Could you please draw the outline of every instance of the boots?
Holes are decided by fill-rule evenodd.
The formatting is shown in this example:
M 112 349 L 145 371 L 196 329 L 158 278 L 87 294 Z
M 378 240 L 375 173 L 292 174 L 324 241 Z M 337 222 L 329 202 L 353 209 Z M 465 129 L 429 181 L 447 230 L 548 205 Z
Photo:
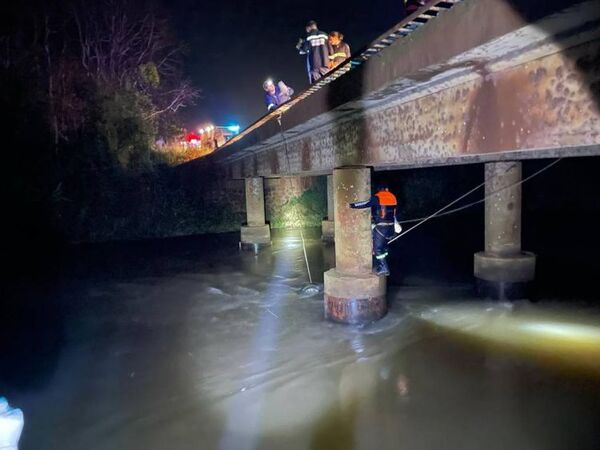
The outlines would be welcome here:
M 374 270 L 377 275 L 389 276 L 390 274 L 389 268 L 387 264 L 387 262 L 385 258 L 380 258 L 382 259 L 375 258 L 375 261 Z

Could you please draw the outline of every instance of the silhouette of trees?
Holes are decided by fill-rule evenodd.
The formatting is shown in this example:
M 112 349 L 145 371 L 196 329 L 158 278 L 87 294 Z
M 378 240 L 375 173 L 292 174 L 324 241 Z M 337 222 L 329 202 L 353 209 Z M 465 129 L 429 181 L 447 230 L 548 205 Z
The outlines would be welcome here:
M 162 205 L 169 204 L 168 183 L 159 183 L 165 190 L 155 190 L 149 183 L 158 184 L 156 176 L 142 176 L 157 169 L 166 162 L 163 154 L 152 150 L 158 136 L 166 139 L 179 128 L 176 113 L 199 98 L 200 93 L 185 76 L 182 68 L 186 48 L 172 33 L 168 17 L 153 5 L 117 0 L 46 2 L 39 0 L 22 0 L 18 2 L 1 2 L 0 14 L 0 108 L 11 113 L 3 137 L 10 154 L 5 157 L 4 168 L 9 172 L 5 180 L 16 205 L 27 205 L 50 213 L 49 221 L 57 224 L 72 240 L 101 235 L 103 239 L 111 238 L 111 231 L 93 230 L 101 225 L 113 229 L 118 212 L 124 229 L 137 218 L 121 214 L 124 189 L 156 192 Z M 151 197 L 139 194 L 140 200 L 134 209 L 144 216 L 145 201 Z M 30 212 L 24 212 L 20 215 L 25 218 Z

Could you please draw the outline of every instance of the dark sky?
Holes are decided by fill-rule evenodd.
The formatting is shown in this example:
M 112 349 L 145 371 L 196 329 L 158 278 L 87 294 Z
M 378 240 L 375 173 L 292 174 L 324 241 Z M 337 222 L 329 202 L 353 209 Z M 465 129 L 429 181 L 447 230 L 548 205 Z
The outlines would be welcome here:
M 189 126 L 197 126 L 208 120 L 219 125 L 236 122 L 244 126 L 251 123 L 265 113 L 263 99 L 262 82 L 267 78 L 282 79 L 298 92 L 308 86 L 304 57 L 297 54 L 295 45 L 299 37 L 303 37 L 305 23 L 312 19 L 316 20 L 323 31 L 341 31 L 354 52 L 401 19 L 401 0 L 351 0 L 334 2 L 289 0 L 267 2 L 263 0 L 162 0 L 173 16 L 175 28 L 182 40 L 188 44 L 187 72 L 195 84 L 203 90 L 203 99 L 195 106 L 185 112 Z

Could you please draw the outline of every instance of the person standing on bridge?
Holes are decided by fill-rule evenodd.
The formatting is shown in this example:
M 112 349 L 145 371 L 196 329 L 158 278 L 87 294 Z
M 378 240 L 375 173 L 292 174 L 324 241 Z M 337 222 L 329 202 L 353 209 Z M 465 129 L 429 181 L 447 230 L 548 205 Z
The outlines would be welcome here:
M 317 81 L 328 72 L 330 60 L 329 57 L 331 51 L 327 33 L 318 30 L 316 21 L 310 21 L 306 26 L 307 35 L 305 39 L 300 39 L 296 46 L 301 55 L 306 55 L 307 59 L 307 66 L 309 81 L 311 84 Z
M 399 215 L 397 209 L 397 200 L 394 194 L 390 192 L 388 187 L 384 185 L 380 185 L 375 194 L 368 201 L 361 201 L 349 204 L 350 208 L 357 209 L 371 208 L 372 219 L 374 268 L 376 274 L 387 276 L 390 274 L 389 268 L 386 259 L 388 255 L 388 242 L 397 234 L 401 233 L 402 228 L 399 222 Z
M 351 57 L 350 47 L 347 43 L 343 41 L 343 34 L 337 31 L 332 31 L 334 32 L 329 33 L 329 41 L 331 49 L 331 53 L 329 56 L 330 61 L 329 68 L 332 69 L 336 67 L 347 59 Z

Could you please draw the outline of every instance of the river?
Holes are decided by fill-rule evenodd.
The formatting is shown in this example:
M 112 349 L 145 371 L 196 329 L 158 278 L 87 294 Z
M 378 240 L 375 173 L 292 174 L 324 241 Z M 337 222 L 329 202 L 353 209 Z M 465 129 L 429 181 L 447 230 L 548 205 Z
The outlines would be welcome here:
M 425 280 L 413 273 L 389 288 L 390 313 L 381 321 L 358 329 L 323 321 L 323 294 L 305 298 L 300 290 L 308 281 L 298 232 L 277 233 L 272 247 L 257 255 L 238 252 L 236 234 L 133 243 L 73 247 L 53 278 L 28 289 L 23 303 L 13 308 L 4 323 L 10 350 L 2 356 L 0 392 L 25 412 L 25 424 L 20 450 L 215 449 L 377 449 L 544 450 L 597 449 L 600 445 L 600 315 L 595 305 L 549 301 L 508 305 L 474 299 L 469 282 Z M 322 244 L 314 232 L 307 231 L 307 248 L 313 276 L 322 284 L 322 273 L 333 264 L 333 248 Z

